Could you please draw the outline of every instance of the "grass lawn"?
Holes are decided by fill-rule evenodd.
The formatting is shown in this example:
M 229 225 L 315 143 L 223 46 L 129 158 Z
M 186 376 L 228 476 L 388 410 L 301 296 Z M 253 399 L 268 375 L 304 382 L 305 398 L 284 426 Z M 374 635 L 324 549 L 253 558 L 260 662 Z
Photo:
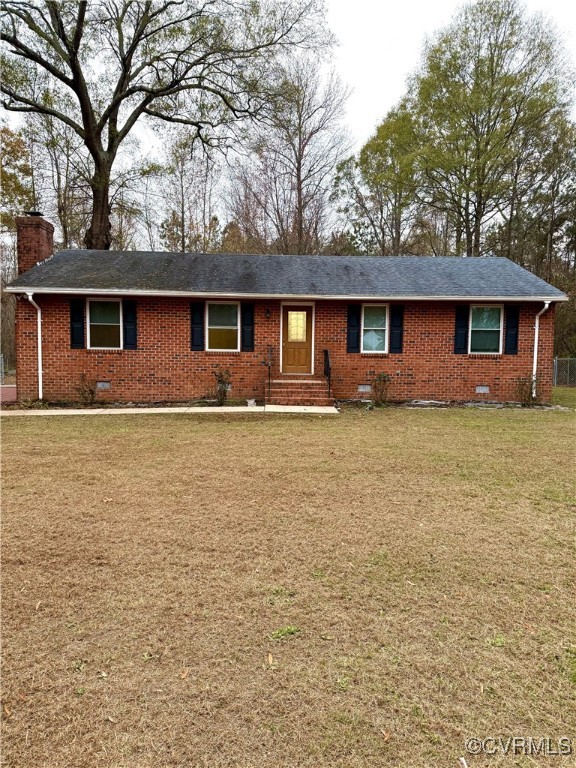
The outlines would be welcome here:
M 6 418 L 3 423 L 4 509 L 3 519 L 4 757 L 5 768 L 109 768 L 329 768 L 458 766 L 467 737 L 520 736 L 576 739 L 576 607 L 574 457 L 576 422 L 573 412 L 516 410 L 392 410 L 348 411 L 337 417 L 283 417 L 139 416 Z M 574 758 L 511 756 L 466 758 L 472 766 L 574 765 Z
M 576 387 L 554 387 L 553 389 L 552 402 L 557 405 L 561 405 L 567 407 L 576 408 Z

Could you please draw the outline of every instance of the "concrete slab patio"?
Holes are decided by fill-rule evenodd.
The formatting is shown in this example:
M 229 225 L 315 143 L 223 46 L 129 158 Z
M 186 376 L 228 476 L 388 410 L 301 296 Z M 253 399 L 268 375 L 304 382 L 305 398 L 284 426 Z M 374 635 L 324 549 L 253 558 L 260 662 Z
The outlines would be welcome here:
M 24 409 L 4 410 L 0 411 L 0 416 L 77 416 L 126 415 L 177 414 L 266 414 L 270 413 L 331 415 L 340 413 L 334 406 L 293 406 L 267 405 L 265 406 L 252 406 L 162 407 L 116 408 L 95 408 L 75 409 L 71 408 L 49 409 Z

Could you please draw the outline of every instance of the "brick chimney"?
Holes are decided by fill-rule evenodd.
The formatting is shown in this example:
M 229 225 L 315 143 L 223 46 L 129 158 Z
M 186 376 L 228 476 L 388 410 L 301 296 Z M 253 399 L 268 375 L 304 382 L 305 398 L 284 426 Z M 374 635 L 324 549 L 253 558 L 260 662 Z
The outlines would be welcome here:
M 34 267 L 38 261 L 43 261 L 53 254 L 53 236 L 54 228 L 52 224 L 42 218 L 42 213 L 31 211 L 22 216 L 16 218 L 18 275 Z

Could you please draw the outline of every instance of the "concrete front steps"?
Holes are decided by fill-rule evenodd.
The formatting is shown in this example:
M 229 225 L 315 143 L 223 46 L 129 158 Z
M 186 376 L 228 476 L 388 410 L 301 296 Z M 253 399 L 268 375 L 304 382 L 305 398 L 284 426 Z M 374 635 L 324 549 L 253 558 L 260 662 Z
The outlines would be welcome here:
M 334 406 L 334 398 L 328 397 L 327 384 L 326 380 L 297 379 L 288 377 L 283 379 L 276 379 L 271 382 L 270 391 L 266 398 L 266 404 L 275 405 L 316 406 Z

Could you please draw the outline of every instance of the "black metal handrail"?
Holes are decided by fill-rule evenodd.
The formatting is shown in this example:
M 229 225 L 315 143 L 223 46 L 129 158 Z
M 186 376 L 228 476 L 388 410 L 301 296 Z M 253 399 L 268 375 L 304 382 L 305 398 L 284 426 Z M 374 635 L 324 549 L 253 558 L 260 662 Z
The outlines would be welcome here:
M 268 349 L 267 360 L 262 361 L 262 365 L 266 366 L 268 368 L 267 385 L 267 399 L 270 399 L 271 393 L 271 370 L 273 362 L 273 352 L 271 346 Z M 266 390 L 266 384 L 265 387 Z M 265 397 L 266 400 L 266 394 Z
M 328 397 L 332 396 L 331 395 L 331 374 L 332 368 L 331 364 L 330 353 L 328 349 L 323 350 L 324 360 L 324 375 L 327 379 L 328 391 Z

